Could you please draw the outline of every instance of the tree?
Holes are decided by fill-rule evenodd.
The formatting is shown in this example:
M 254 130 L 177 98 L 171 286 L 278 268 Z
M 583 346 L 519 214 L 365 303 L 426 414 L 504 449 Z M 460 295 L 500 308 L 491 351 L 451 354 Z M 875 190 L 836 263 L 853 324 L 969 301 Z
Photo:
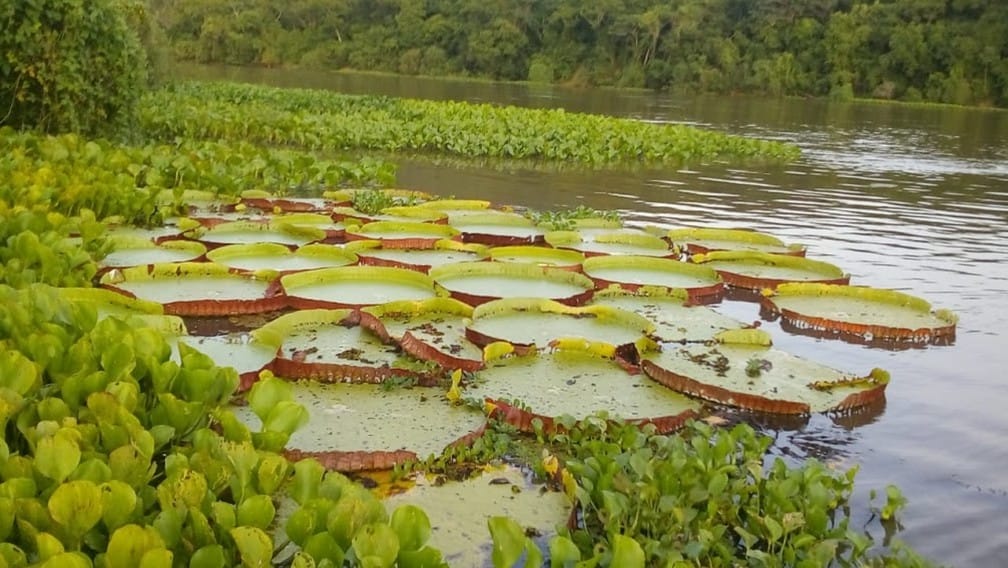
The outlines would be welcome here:
M 127 13 L 144 10 L 143 4 L 133 0 L 35 0 L 0 3 L 0 79 L 0 124 L 51 132 L 75 131 L 87 134 L 106 134 L 130 120 L 136 103 L 145 88 L 147 68 L 145 54 L 135 32 L 127 23 Z

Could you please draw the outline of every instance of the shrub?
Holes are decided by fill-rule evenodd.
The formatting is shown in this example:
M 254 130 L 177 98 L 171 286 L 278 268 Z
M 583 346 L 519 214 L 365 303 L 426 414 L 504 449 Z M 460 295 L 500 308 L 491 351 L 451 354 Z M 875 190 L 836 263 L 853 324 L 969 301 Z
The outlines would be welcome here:
M 21 128 L 37 128 L 46 132 L 75 131 L 90 134 L 105 133 L 129 120 L 146 83 L 147 68 L 145 55 L 137 36 L 127 22 L 127 14 L 143 10 L 142 4 L 134 0 L 37 0 L 30 2 L 4 2 L 0 7 L 0 52 L 0 122 Z

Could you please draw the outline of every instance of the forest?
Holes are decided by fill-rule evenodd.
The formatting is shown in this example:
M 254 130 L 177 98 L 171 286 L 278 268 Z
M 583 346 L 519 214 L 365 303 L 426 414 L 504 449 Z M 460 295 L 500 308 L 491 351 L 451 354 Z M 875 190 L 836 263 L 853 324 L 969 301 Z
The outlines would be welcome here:
M 175 59 L 203 63 L 365 70 L 417 75 L 457 76 L 599 86 L 642 87 L 682 92 L 757 93 L 784 96 L 826 96 L 843 101 L 857 97 L 988 106 L 1008 106 L 1008 2 L 979 0 L 599 0 L 290 0 L 150 0 L 151 15 L 163 30 Z

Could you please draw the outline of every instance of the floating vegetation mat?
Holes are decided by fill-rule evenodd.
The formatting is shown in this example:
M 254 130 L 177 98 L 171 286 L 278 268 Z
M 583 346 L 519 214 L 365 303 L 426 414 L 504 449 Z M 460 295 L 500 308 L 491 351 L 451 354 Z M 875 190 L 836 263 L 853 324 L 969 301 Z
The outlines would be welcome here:
M 754 231 L 738 229 L 710 228 L 672 229 L 665 234 L 667 239 L 684 249 L 690 254 L 700 254 L 715 251 L 753 251 L 776 254 L 783 254 L 797 256 L 805 256 L 806 250 L 804 246 L 795 244 L 787 245 L 778 238 L 771 235 Z
M 787 282 L 811 282 L 833 284 L 848 284 L 851 277 L 840 268 L 832 264 L 796 256 L 747 251 L 717 251 L 709 253 L 693 255 L 691 260 L 695 263 L 712 268 L 720 274 L 726 285 L 753 290 L 761 290 L 765 288 L 774 288 Z
M 763 300 L 763 315 L 769 318 L 780 317 L 783 323 L 799 330 L 815 332 L 858 341 L 900 341 L 918 343 L 946 341 L 954 338 L 957 316 L 948 310 L 932 310 L 930 304 L 922 299 L 892 290 L 862 287 L 820 284 L 784 284 Z
M 589 301 L 594 291 L 594 283 L 583 275 L 573 272 L 524 264 L 471 262 L 443 266 L 431 269 L 430 276 L 454 298 L 472 306 L 476 306 L 489 301 L 505 298 L 545 298 L 569 305 L 579 305 Z
M 333 245 L 313 244 L 302 246 L 293 251 L 283 245 L 275 243 L 257 243 L 255 244 L 229 245 L 218 248 L 207 254 L 207 259 L 211 261 L 239 271 L 251 272 L 270 270 L 285 274 L 301 271 L 350 265 L 357 262 L 357 256 Z

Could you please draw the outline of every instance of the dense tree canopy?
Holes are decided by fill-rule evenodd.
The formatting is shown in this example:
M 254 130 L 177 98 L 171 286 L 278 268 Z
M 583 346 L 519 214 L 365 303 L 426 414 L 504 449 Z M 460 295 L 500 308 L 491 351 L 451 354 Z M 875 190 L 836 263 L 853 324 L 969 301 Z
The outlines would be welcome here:
M 292 0 L 151 0 L 179 59 L 203 62 L 369 69 L 415 74 L 455 74 L 514 80 L 553 80 L 583 84 L 638 86 L 712 92 L 760 92 L 785 95 L 863 96 L 970 104 L 1008 105 L 1008 3 L 983 0 L 598 0 Z

